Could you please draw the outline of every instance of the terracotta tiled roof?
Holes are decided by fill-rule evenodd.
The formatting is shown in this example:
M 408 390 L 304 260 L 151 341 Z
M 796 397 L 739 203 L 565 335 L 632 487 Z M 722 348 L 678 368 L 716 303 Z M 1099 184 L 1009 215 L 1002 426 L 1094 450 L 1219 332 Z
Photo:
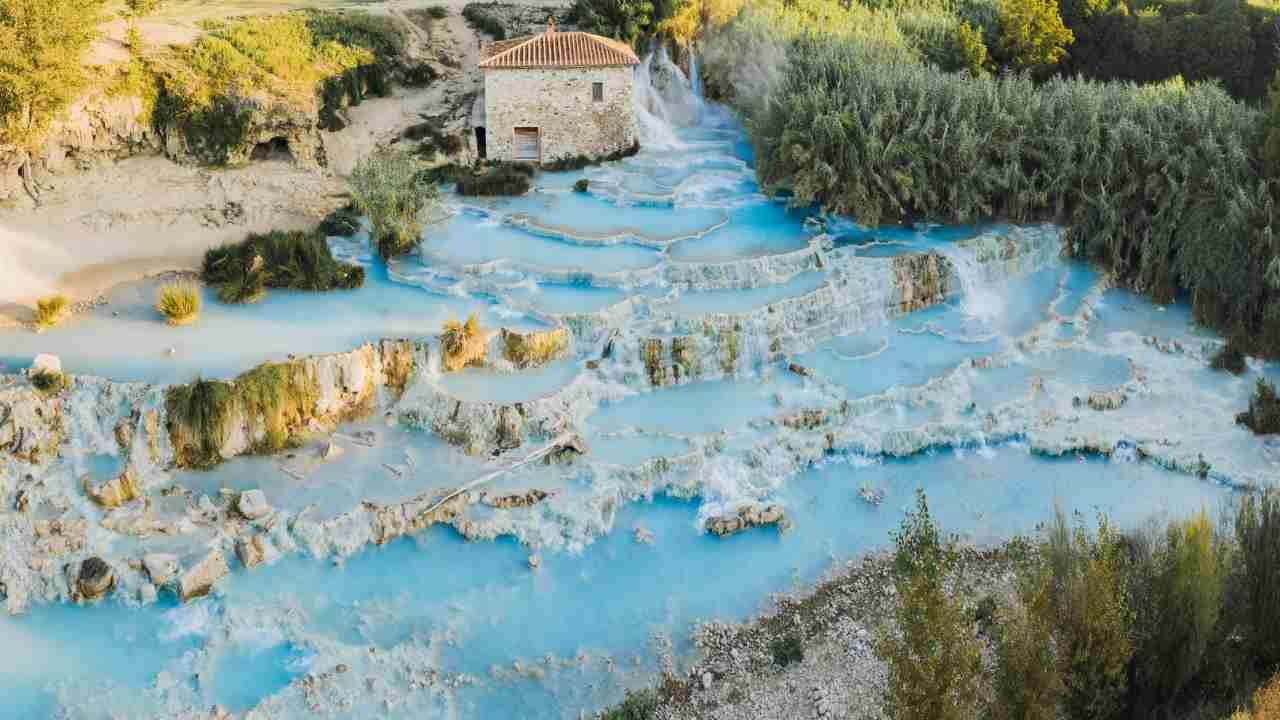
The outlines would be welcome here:
M 513 68 L 631 66 L 639 64 L 639 59 L 628 45 L 603 37 L 585 32 L 560 32 L 550 27 L 546 32 L 536 35 L 495 42 L 486 45 L 482 50 L 481 68 Z

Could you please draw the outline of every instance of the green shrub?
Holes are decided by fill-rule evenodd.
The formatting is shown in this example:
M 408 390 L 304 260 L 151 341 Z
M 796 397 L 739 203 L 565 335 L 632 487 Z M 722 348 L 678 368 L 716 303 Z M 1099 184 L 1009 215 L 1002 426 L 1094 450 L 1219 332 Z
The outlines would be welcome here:
M 1254 395 L 1250 398 L 1249 409 L 1237 415 L 1236 422 L 1247 427 L 1257 435 L 1280 433 L 1280 397 L 1277 393 L 1275 386 L 1260 377 L 1258 379 Z
M 55 295 L 37 301 L 35 316 L 35 324 L 37 328 L 42 330 L 54 327 L 64 321 L 70 315 L 70 304 L 68 298 L 63 295 Z
M 458 154 L 464 148 L 464 141 L 456 134 L 447 134 L 440 130 L 435 122 L 424 122 L 406 128 L 401 135 L 406 139 L 421 142 L 414 152 L 428 160 L 438 154 L 448 157 Z
M 627 691 L 624 701 L 619 705 L 604 712 L 602 720 L 651 720 L 655 718 L 658 705 L 658 696 L 656 691 L 652 689 L 645 689 L 636 691 Z
M 570 12 L 570 22 L 577 26 L 580 30 L 616 39 L 633 46 L 637 44 L 641 37 L 650 32 L 661 17 L 655 17 L 655 4 L 647 0 L 575 0 Z
M 1228 340 L 1215 354 L 1211 360 L 1211 367 L 1216 370 L 1228 372 L 1234 375 L 1241 375 L 1246 369 L 1246 361 L 1244 353 L 1240 349 L 1238 341 L 1233 337 Z
M 542 170 L 555 172 L 580 170 L 590 166 L 595 166 L 607 162 L 617 161 L 633 156 L 639 152 L 640 148 L 639 142 L 637 141 L 630 146 L 610 153 L 598 158 L 593 158 L 580 154 L 576 156 L 567 156 L 549 162 L 545 162 L 540 166 Z
M 770 651 L 773 662 L 780 667 L 785 667 L 791 664 L 803 661 L 804 655 L 803 641 L 799 635 L 792 634 L 782 638 L 774 639 L 770 644 Z
M 1047 601 L 1039 607 L 1049 615 L 1042 620 L 1051 625 L 1058 668 L 1063 684 L 1060 706 L 1066 717 L 1078 720 L 1117 718 L 1124 707 L 1129 689 L 1128 672 L 1133 653 L 1133 617 L 1124 570 L 1121 537 L 1105 518 L 1100 519 L 1096 533 L 1090 533 L 1081 523 L 1072 530 L 1059 510 L 1041 548 L 1044 565 L 1037 571 Z
M 473 3 L 465 6 L 462 13 L 469 26 L 478 31 L 488 34 L 495 40 L 503 40 L 507 38 L 506 30 L 499 20 L 484 11 L 485 4 Z
M 318 231 L 274 231 L 264 234 L 250 234 L 244 241 L 210 249 L 205 253 L 201 275 L 203 281 L 218 288 L 219 299 L 228 303 L 253 302 L 261 298 L 266 288 L 324 291 L 359 288 L 363 285 L 365 274 L 362 267 L 341 263 L 334 259 L 324 234 Z
M 1074 40 L 1073 34 L 1064 24 L 1056 0 L 1000 0 L 998 7 L 999 29 L 995 55 L 997 61 L 1018 70 L 1028 70 L 1042 72 L 1055 66 L 1067 55 L 1066 49 Z
M 427 15 L 432 18 L 438 20 L 446 18 L 449 14 L 448 9 L 444 6 L 438 5 L 434 5 L 427 8 L 426 11 Z
M 360 212 L 353 205 L 349 203 L 328 214 L 317 227 L 317 231 L 326 237 L 346 237 L 357 234 L 362 229 Z
M 1151 551 L 1138 554 L 1140 559 L 1129 572 L 1132 586 L 1137 586 L 1133 604 L 1136 611 L 1135 693 L 1142 706 L 1153 710 L 1172 701 L 1198 675 L 1218 625 L 1226 577 L 1222 545 L 1206 512 L 1202 510 L 1188 520 L 1170 522 L 1162 542 L 1151 543 Z
M 416 247 L 422 228 L 422 217 L 434 208 L 438 200 L 437 188 L 428 179 L 417 159 L 404 150 L 383 146 L 358 162 L 351 177 L 352 193 L 355 206 L 368 217 L 371 227 L 371 236 L 380 255 L 388 259 L 404 254 Z
M 762 100 L 736 100 L 755 145 L 758 177 L 767 191 L 788 191 L 795 206 L 818 204 L 871 225 L 926 220 L 962 224 L 995 217 L 1015 222 L 1054 221 L 1067 226 L 1071 252 L 1107 263 L 1120 279 L 1164 303 L 1181 291 L 1218 296 L 1222 312 L 1200 321 L 1249 339 L 1249 353 L 1280 357 L 1280 346 L 1264 347 L 1266 309 L 1280 300 L 1280 288 L 1267 275 L 1276 252 L 1270 229 L 1275 187 L 1258 179 L 1261 115 L 1213 86 L 1164 85 L 1140 87 L 1055 78 L 1038 85 L 1026 76 L 969 77 L 910 62 L 882 60 L 883 46 L 868 42 L 809 35 L 788 44 L 786 63 Z M 735 71 L 708 61 L 707 73 Z
M 1258 668 L 1274 668 L 1280 661 L 1280 592 L 1280 491 L 1270 489 L 1246 495 L 1238 506 L 1235 519 L 1235 533 L 1238 549 L 1239 566 L 1232 583 L 1239 616 L 1236 620 L 1248 654 Z
M 994 680 L 995 700 L 990 707 L 995 720 L 1057 720 L 1059 704 L 1063 689 L 1063 679 L 1054 650 L 1052 614 L 1049 607 L 1050 583 L 1045 581 L 1042 567 L 1023 574 L 1019 581 L 1018 601 L 1009 607 L 996 610 L 998 630 L 995 634 L 995 675 Z
M 877 652 L 888 664 L 888 684 L 885 700 L 889 715 L 898 720 L 971 720 L 978 712 L 978 688 L 981 669 L 981 651 L 970 619 L 959 600 L 948 596 L 945 586 L 948 574 L 955 568 L 956 557 L 953 544 L 944 542 L 930 514 L 924 492 L 919 490 L 916 510 L 908 514 L 894 538 L 896 547 L 893 571 L 897 602 L 894 612 L 896 631 L 882 631 L 876 641 Z
M 459 194 L 465 196 L 508 196 L 525 194 L 531 187 L 531 180 L 535 172 L 533 166 L 525 163 L 502 163 L 490 163 L 485 169 L 471 171 L 458 177 L 456 188 Z
M 59 393 L 66 389 L 69 385 L 68 379 L 63 373 L 47 370 L 41 370 L 30 373 L 30 379 L 32 384 L 36 389 L 45 394 L 50 395 Z
M 200 309 L 200 301 L 199 288 L 191 283 L 170 283 L 159 288 L 157 298 L 156 308 L 171 326 L 178 326 L 191 324 L 197 319 Z

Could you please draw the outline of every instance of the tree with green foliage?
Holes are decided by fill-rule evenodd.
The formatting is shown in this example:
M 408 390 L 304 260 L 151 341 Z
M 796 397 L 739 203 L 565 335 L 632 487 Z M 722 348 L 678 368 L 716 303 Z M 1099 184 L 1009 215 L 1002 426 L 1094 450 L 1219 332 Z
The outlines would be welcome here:
M 1280 550 L 1280 490 L 1269 490 L 1247 494 L 1240 503 L 1235 516 L 1235 532 L 1238 548 L 1238 560 L 1233 589 L 1239 614 L 1236 620 L 1248 652 L 1257 668 L 1273 668 L 1280 663 Z
M 1091 534 L 1082 523 L 1071 529 L 1060 509 L 1041 549 L 1045 571 L 1041 575 L 1049 601 L 1042 608 L 1050 614 L 1045 620 L 1052 623 L 1055 650 L 1063 685 L 1061 709 L 1066 717 L 1075 720 L 1106 720 L 1120 717 L 1128 692 L 1128 669 L 1134 650 L 1132 635 L 1133 616 L 1125 580 L 1121 536 L 1105 517 L 1100 518 L 1096 532 Z
M 1057 720 L 1063 682 L 1054 649 L 1050 590 L 1051 585 L 1045 576 L 1045 569 L 1041 567 L 1023 573 L 1019 580 L 1017 602 L 998 611 L 995 638 L 996 671 L 994 681 L 996 695 L 990 710 L 994 720 Z
M 422 228 L 422 218 L 434 209 L 438 201 L 438 189 L 428 181 L 419 161 L 407 151 L 383 146 L 358 162 L 350 178 L 354 205 L 368 217 L 372 227 L 371 236 L 380 255 L 388 259 L 404 254 L 417 245 Z
M 634 47 L 643 35 L 651 31 L 656 20 L 654 3 L 647 0 L 576 0 L 571 10 L 570 19 L 580 30 L 620 40 Z
M 894 720 L 970 720 L 978 715 L 978 690 L 981 671 L 981 650 L 975 634 L 972 619 L 959 600 L 948 595 L 945 581 L 957 562 L 954 542 L 943 540 L 931 516 L 924 492 L 918 490 L 916 510 L 908 514 L 894 538 L 896 547 L 893 570 L 897 602 L 895 609 L 896 629 L 882 632 L 876 642 L 877 652 L 888 664 L 887 711 Z
M 1135 539 L 1132 554 L 1137 556 L 1129 573 L 1137 587 L 1133 604 L 1136 611 L 1135 691 L 1142 706 L 1152 708 L 1173 701 L 1198 673 L 1217 626 L 1222 603 L 1225 580 L 1222 545 L 1206 512 L 1202 510 L 1188 520 L 1170 522 L 1162 541 L 1144 543 Z
M 0 146 L 12 146 L 24 151 L 33 151 L 42 143 L 54 119 L 79 93 L 86 81 L 82 65 L 82 56 L 96 36 L 105 0 L 0 0 Z M 31 181 L 29 163 L 22 168 L 28 192 L 35 198 L 38 192 Z
M 1044 73 L 1056 66 L 1067 55 L 1066 48 L 1074 42 L 1074 36 L 1064 23 L 1056 0 L 1000 0 L 998 8 L 999 28 L 996 56 L 1000 63 L 1016 69 Z

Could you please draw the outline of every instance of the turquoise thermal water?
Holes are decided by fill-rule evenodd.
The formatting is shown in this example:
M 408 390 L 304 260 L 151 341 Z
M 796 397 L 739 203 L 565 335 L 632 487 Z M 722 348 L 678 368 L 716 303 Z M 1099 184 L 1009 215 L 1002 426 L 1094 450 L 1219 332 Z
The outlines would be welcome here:
M 114 598 L 91 607 L 38 603 L 22 616 L 0 615 L 0 717 L 166 717 L 193 706 L 287 718 L 313 716 L 301 679 L 347 666 L 335 681 L 344 718 L 574 718 L 621 699 L 624 689 L 652 683 L 668 640 L 679 669 L 691 660 L 690 631 L 701 620 L 740 621 L 765 608 L 772 593 L 806 587 L 839 562 L 883 548 L 922 488 L 943 528 L 979 544 L 1033 531 L 1055 508 L 1106 513 L 1123 527 L 1229 503 L 1232 491 L 1212 481 L 1127 459 L 1033 454 L 1023 438 L 935 447 L 901 459 L 836 452 L 801 470 L 753 476 L 737 449 L 780 440 L 772 420 L 782 414 L 899 394 L 867 410 L 867 424 L 905 431 L 1021 401 L 1044 413 L 1061 409 L 1045 398 L 1025 400 L 1043 386 L 1106 391 L 1133 381 L 1136 359 L 1217 403 L 1240 406 L 1257 374 L 1280 375 L 1273 364 L 1230 379 L 1183 356 L 1140 355 L 1148 335 L 1195 345 L 1215 338 L 1192 327 L 1186 305 L 1158 308 L 1124 290 L 1101 293 L 1085 338 L 1074 331 L 1101 278 L 1082 264 L 1055 259 L 1029 272 L 990 282 L 972 278 L 947 303 L 799 348 L 784 360 L 761 359 L 735 376 L 651 390 L 642 381 L 575 413 L 590 452 L 572 466 L 535 466 L 494 481 L 491 493 L 545 489 L 562 502 L 534 511 L 477 508 L 478 518 L 511 517 L 517 530 L 563 542 L 528 548 L 510 536 L 472 543 L 441 525 L 382 546 L 367 545 L 340 562 L 302 546 L 253 571 L 236 566 L 211 597 L 180 606 L 168 591 L 141 608 Z M 848 221 L 788 209 L 759 195 L 742 130 L 718 109 L 694 103 L 701 124 L 672 130 L 670 97 L 645 111 L 668 130 L 633 158 L 577 172 L 538 175 L 531 195 L 471 205 L 452 198 L 449 219 L 425 232 L 423 257 L 386 267 L 368 255 L 366 238 L 332 239 L 334 250 L 369 267 L 369 281 L 360 291 L 324 294 L 272 292 L 258 305 L 228 308 L 206 293 L 202 319 L 192 328 L 167 329 L 150 308 L 156 283 L 135 283 L 112 292 L 109 303 L 49 333 L 0 335 L 0 362 L 23 368 L 39 351 L 59 354 L 70 372 L 163 383 L 235 375 L 266 359 L 340 350 L 384 336 L 431 337 L 446 318 L 477 312 L 484 327 L 544 328 L 547 315 L 584 316 L 631 299 L 643 308 L 628 323 L 662 311 L 693 321 L 710 313 L 767 314 L 766 306 L 809 295 L 832 279 L 827 271 L 809 270 L 751 289 L 674 290 L 654 267 L 765 257 L 805 248 L 824 222 L 838 252 L 874 259 L 914 252 L 958 253 L 956 242 L 1000 227 L 936 227 L 867 231 Z M 343 454 L 323 463 L 314 444 L 278 456 L 237 458 L 210 472 L 176 472 L 172 480 L 198 497 L 261 488 L 277 510 L 337 521 L 364 502 L 388 503 L 468 483 L 496 467 L 491 458 L 466 456 L 431 432 L 402 424 L 392 412 L 342 426 L 333 440 Z M 480 368 L 417 379 L 459 401 L 523 404 L 603 381 L 585 368 L 599 348 L 583 342 L 568 359 L 519 373 Z M 744 499 L 784 504 L 792 530 L 758 529 L 720 540 L 703 533 L 700 522 Z M 1181 396 L 1136 397 L 1114 413 L 1137 428 L 1189 408 Z M 618 488 L 618 468 L 636 469 L 659 458 L 671 461 L 668 489 L 637 496 Z M 1280 453 L 1244 432 L 1230 432 L 1223 445 L 1245 465 L 1280 465 Z M 76 473 L 108 478 L 121 470 L 114 455 L 83 453 L 71 459 Z M 1019 340 L 1041 330 L 1063 345 L 1023 353 Z M 857 498 L 862 486 L 885 492 L 878 508 Z M 950 381 L 942 393 L 917 402 L 905 395 Z M 609 287 L 593 286 L 586 277 L 608 274 L 622 278 Z M 689 470 L 675 462 L 690 455 L 712 459 Z M 589 193 L 570 190 L 580 177 L 591 181 Z M 814 372 L 811 378 L 789 371 L 790 361 Z M 652 335 L 676 335 L 668 323 Z M 178 553 L 184 539 L 165 538 Z

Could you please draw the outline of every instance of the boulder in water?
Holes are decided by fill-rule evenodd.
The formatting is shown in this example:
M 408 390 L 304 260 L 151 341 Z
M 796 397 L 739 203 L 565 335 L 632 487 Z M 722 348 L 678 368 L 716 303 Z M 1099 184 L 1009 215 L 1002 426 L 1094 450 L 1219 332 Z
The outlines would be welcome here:
M 252 489 L 241 493 L 237 502 L 237 509 L 242 516 L 250 520 L 258 520 L 270 514 L 272 510 L 261 489 Z
M 198 562 L 189 568 L 179 579 L 179 597 L 182 602 L 187 602 L 207 595 L 212 589 L 216 582 L 227 576 L 231 572 L 222 550 L 213 549 Z
M 143 566 L 154 585 L 164 585 L 176 577 L 179 569 L 178 558 L 172 554 L 156 553 L 145 554 L 142 560 Z
M 238 559 L 245 568 L 254 568 L 265 560 L 265 548 L 261 536 L 255 535 L 247 538 L 243 537 L 238 539 L 235 546 Z
M 91 601 L 101 598 L 114 587 L 115 581 L 114 574 L 111 568 L 102 558 L 94 556 L 87 559 L 81 564 L 77 580 L 77 590 L 84 600 Z
M 34 359 L 31 368 L 31 374 L 43 373 L 62 374 L 62 365 L 59 357 L 51 354 L 39 354 Z
M 757 506 L 743 506 L 739 508 L 736 514 L 714 517 L 707 521 L 706 526 L 708 531 L 721 537 L 731 535 L 753 527 L 768 525 L 776 525 L 780 531 L 785 530 L 787 526 L 784 509 L 778 505 L 770 505 L 762 508 Z
M 86 491 L 95 502 L 106 508 L 115 508 L 142 496 L 142 490 L 136 478 L 132 468 L 128 468 L 118 477 L 94 487 L 89 482 L 86 477 Z

